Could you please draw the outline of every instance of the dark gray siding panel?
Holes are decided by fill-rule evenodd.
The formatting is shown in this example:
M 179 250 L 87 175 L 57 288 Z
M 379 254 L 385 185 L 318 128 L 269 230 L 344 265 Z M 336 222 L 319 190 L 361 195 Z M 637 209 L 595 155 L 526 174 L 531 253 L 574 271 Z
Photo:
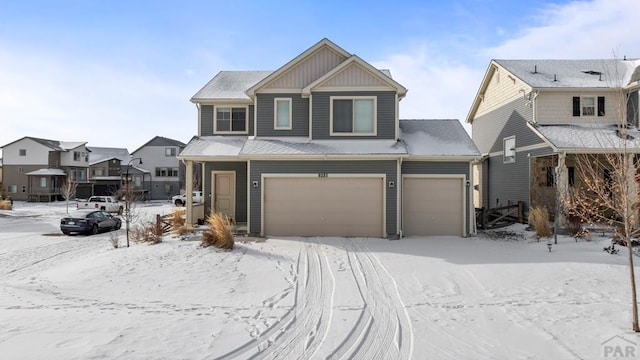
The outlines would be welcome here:
M 211 210 L 212 188 L 212 171 L 236 171 L 236 222 L 247 222 L 247 163 L 243 162 L 206 162 L 204 168 L 204 176 L 203 193 L 205 205 L 205 216 L 209 214 Z
M 380 161 L 252 161 L 250 165 L 250 182 L 257 181 L 259 185 L 257 188 L 250 188 L 251 206 L 251 221 L 249 231 L 253 233 L 259 233 L 261 228 L 261 174 L 266 173 L 293 174 L 310 174 L 326 173 L 330 174 L 334 173 L 343 174 L 386 174 L 386 181 L 398 181 L 397 172 L 397 162 L 392 160 L 387 161 L 382 160 Z M 390 188 L 386 185 L 386 230 L 390 237 L 395 237 L 397 233 L 397 202 L 396 187 Z
M 213 136 L 213 105 L 201 105 L 200 112 L 200 132 L 201 136 Z
M 309 134 L 309 98 L 304 98 L 299 94 L 259 94 L 257 97 L 258 115 L 257 119 L 258 127 L 257 136 L 265 136 L 269 137 L 280 136 L 290 136 L 307 137 Z M 288 98 L 292 99 L 292 130 L 274 130 L 274 98 Z
M 395 139 L 396 120 L 395 92 L 390 91 L 388 92 L 350 92 L 346 93 L 340 92 L 320 92 L 312 94 L 312 110 L 313 124 L 312 135 L 313 139 L 345 139 L 352 138 L 361 139 L 366 138 Z M 330 96 L 377 96 L 377 137 L 361 137 L 363 136 L 347 137 L 344 136 L 336 137 L 330 137 Z
M 435 174 L 456 175 L 460 174 L 465 176 L 465 180 L 470 180 L 470 162 L 432 162 L 410 161 L 406 161 L 402 163 L 402 174 Z M 469 215 L 469 210 L 473 200 L 472 188 L 467 187 L 466 202 L 464 211 L 464 215 L 466 220 L 466 226 L 467 232 L 470 232 L 472 225 L 472 220 Z
M 172 196 L 180 194 L 181 189 L 182 185 L 179 180 L 174 181 L 152 181 L 148 186 L 146 182 L 145 185 L 150 187 L 150 200 L 170 200 Z
M 472 136 L 481 153 L 486 154 L 486 153 L 498 151 L 502 149 L 503 138 L 516 135 L 516 147 L 532 145 L 542 142 L 540 138 L 532 131 L 527 127 L 526 123 L 533 120 L 533 112 L 531 108 L 523 98 L 518 99 L 506 104 L 499 108 L 473 120 L 472 129 Z
M 214 135 L 214 126 L 213 122 L 214 118 L 214 105 L 201 105 L 200 114 L 200 132 L 201 136 L 210 136 Z M 248 108 L 248 122 L 249 136 L 253 135 L 254 119 L 254 106 L 250 105 Z
M 525 205 L 525 210 L 528 209 L 529 202 L 530 162 L 530 157 L 551 154 L 552 152 L 550 148 L 542 148 L 540 149 L 516 153 L 516 163 L 504 164 L 502 155 L 498 156 L 490 157 L 485 160 L 488 185 L 487 188 L 486 201 L 484 207 L 492 208 L 503 205 L 513 204 L 522 201 Z

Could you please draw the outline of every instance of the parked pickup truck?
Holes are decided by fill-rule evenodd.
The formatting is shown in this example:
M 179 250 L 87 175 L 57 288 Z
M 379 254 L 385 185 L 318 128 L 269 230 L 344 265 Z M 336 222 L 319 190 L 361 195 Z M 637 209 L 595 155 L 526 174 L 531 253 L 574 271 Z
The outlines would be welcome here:
M 182 194 L 180 195 L 176 195 L 172 197 L 172 202 L 177 206 L 184 206 L 186 203 L 186 194 Z M 201 203 L 202 201 L 202 192 L 200 191 L 194 191 L 192 192 L 193 196 L 193 202 L 196 203 Z
M 123 208 L 123 204 L 118 201 L 115 197 L 107 196 L 92 196 L 86 201 L 80 201 L 76 203 L 77 209 L 97 209 L 113 213 L 122 214 Z

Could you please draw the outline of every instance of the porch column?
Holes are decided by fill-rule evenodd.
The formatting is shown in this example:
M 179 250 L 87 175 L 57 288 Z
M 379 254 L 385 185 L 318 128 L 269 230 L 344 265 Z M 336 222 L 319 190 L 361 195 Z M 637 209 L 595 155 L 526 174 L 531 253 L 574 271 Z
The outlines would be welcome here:
M 564 200 L 568 194 L 568 173 L 566 165 L 566 153 L 558 153 L 558 164 L 555 170 L 556 186 L 556 215 L 557 219 L 556 223 L 558 227 L 562 227 L 566 226 L 566 221 L 564 211 Z
M 192 225 L 194 224 L 193 217 L 193 161 L 187 159 L 186 164 L 185 184 L 186 198 L 186 224 Z

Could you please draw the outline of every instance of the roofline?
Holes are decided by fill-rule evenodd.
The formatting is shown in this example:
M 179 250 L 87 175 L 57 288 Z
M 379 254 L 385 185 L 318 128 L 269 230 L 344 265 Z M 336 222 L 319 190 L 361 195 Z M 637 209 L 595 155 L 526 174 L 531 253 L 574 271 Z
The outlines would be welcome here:
M 257 90 L 265 86 L 272 81 L 308 57 L 323 46 L 327 46 L 337 53 L 347 58 L 351 55 L 343 49 L 326 38 L 324 38 L 294 58 L 281 67 L 264 78 L 247 90 L 245 92 L 250 98 L 254 96 Z
M 258 154 L 245 155 L 205 156 L 200 155 L 194 156 L 177 156 L 178 159 L 186 161 L 208 162 L 215 161 L 252 161 L 275 160 L 347 160 L 363 160 L 364 157 L 368 160 L 397 160 L 401 158 L 405 161 L 434 161 L 438 162 L 459 161 L 476 161 L 481 158 L 481 154 L 473 155 L 457 155 L 453 156 L 447 155 L 422 155 L 400 154 L 301 154 L 297 155 L 289 154 L 282 155 L 266 154 L 262 155 Z
M 499 65 L 492 58 L 487 69 L 474 98 L 471 108 L 466 118 L 466 123 L 472 124 L 473 120 L 472 120 L 479 107 L 480 103 L 481 94 L 484 94 L 488 86 L 488 82 L 490 78 L 493 74 Z

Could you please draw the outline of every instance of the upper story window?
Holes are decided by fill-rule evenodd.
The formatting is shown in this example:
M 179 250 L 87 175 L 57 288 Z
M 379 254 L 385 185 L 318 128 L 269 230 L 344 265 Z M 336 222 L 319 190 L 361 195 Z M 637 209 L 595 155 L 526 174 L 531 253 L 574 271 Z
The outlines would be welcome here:
M 173 157 L 176 156 L 176 148 L 175 148 L 169 147 L 171 148 L 165 148 L 165 156 L 169 157 Z
M 19 156 L 26 156 L 27 152 L 27 150 L 25 149 L 19 149 Z
M 337 136 L 346 135 L 350 135 L 367 136 L 376 135 L 377 120 L 376 111 L 376 97 L 331 97 L 330 124 L 331 135 Z
M 582 97 L 573 97 L 573 117 L 592 117 L 596 115 L 599 116 L 605 116 L 605 97 L 584 96 Z
M 76 151 L 73 154 L 73 160 L 76 161 L 80 161 L 81 159 L 81 153 Z
M 290 98 L 274 98 L 274 129 L 279 130 L 288 130 L 292 129 L 292 102 Z
M 513 137 L 504 138 L 503 140 L 504 152 L 503 162 L 506 163 L 515 163 L 516 161 L 516 140 L 515 136 L 511 136 Z
M 156 169 L 155 167 L 155 173 L 157 177 L 178 177 L 178 168 L 157 167 Z
M 92 169 L 92 176 L 104 176 L 104 169 L 102 168 L 96 168 Z
M 237 133 L 244 134 L 248 133 L 248 128 L 247 107 L 216 107 L 214 114 L 214 133 Z

